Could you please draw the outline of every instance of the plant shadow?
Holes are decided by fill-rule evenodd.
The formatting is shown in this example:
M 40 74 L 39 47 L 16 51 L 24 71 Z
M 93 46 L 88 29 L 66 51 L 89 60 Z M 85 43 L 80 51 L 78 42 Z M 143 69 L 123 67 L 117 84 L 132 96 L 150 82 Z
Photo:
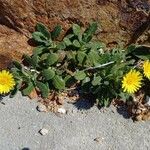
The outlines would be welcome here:
M 3 96 L 1 94 L 0 97 L 0 103 L 3 99 Z
M 5 102 L 3 102 L 4 97 L 9 96 L 9 93 L 5 94 L 0 94 L 0 104 L 1 104 L 5 105 Z
M 125 104 L 122 105 L 118 106 L 117 105 L 116 109 L 119 114 L 123 116 L 123 118 L 128 119 L 132 118 L 131 117 L 131 114 L 129 113 L 128 106 Z
M 31 150 L 29 148 L 25 147 L 25 148 L 20 149 L 22 150 Z
M 91 96 L 86 97 L 88 96 L 84 97 L 82 97 L 77 100 L 78 101 L 73 104 L 78 110 L 87 110 L 94 106 L 95 102 L 95 99 Z
M 36 43 L 31 37 L 27 42 L 30 46 L 35 47 L 39 44 L 37 43 Z

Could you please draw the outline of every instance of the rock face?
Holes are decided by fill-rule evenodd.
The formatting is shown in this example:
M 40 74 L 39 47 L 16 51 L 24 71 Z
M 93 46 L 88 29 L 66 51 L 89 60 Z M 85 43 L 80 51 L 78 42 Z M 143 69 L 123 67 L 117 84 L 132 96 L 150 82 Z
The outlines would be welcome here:
M 30 33 L 34 31 L 34 27 L 37 22 L 41 22 L 47 25 L 51 31 L 56 24 L 61 24 L 63 28 L 64 32 L 69 28 L 72 23 L 77 23 L 84 27 L 86 27 L 90 21 L 97 21 L 100 25 L 96 35 L 97 39 L 103 41 L 109 46 L 113 46 L 117 44 L 126 45 L 132 42 L 145 43 L 145 42 L 150 43 L 150 34 L 149 30 L 150 18 L 150 0 L 79 0 L 36 0 L 0 0 L 0 24 L 3 25 L 0 29 L 0 35 L 3 34 L 0 38 L 0 45 L 6 45 L 0 49 L 1 58 L 5 57 L 6 60 L 10 59 L 17 50 L 21 54 L 28 51 L 27 50 L 31 51 L 32 48 L 27 44 L 27 38 L 25 37 L 30 37 Z M 7 50 L 11 48 L 9 58 L 7 58 L 6 55 L 9 50 Z M 5 29 L 4 25 L 8 27 L 6 33 L 2 33 Z M 14 39 L 15 36 L 19 38 Z M 6 36 L 9 37 L 7 40 Z M 16 43 L 16 45 L 13 44 Z
M 10 63 L 12 59 L 15 59 L 20 60 L 22 56 L 22 55 L 24 52 L 30 54 L 32 51 L 32 47 L 28 45 L 27 40 L 28 42 L 28 38 L 22 34 L 19 33 L 15 31 L 14 30 L 2 25 L 0 25 L 0 71 L 2 67 L 3 68 L 6 68 Z

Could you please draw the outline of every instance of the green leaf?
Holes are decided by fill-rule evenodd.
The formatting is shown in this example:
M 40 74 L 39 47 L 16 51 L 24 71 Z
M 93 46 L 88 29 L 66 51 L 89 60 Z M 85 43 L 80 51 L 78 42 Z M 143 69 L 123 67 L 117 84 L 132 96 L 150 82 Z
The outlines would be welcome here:
M 104 81 L 104 85 L 108 86 L 109 85 L 109 81 Z
M 55 75 L 55 71 L 49 68 L 50 69 L 44 69 L 42 72 L 43 77 L 48 81 L 48 80 L 52 79 Z
M 13 90 L 12 90 L 10 94 L 10 98 L 13 98 L 17 93 L 20 89 L 22 85 L 22 82 L 20 80 L 15 86 Z
M 76 80 L 84 80 L 86 76 L 85 72 L 83 71 L 77 71 L 74 76 Z
M 90 34 L 89 36 L 85 36 L 83 39 L 84 42 L 89 43 L 87 42 L 91 41 L 92 37 Z
M 84 84 L 90 81 L 90 79 L 91 78 L 87 77 L 82 81 L 82 84 Z
M 47 58 L 49 54 L 50 53 L 45 53 L 41 55 L 41 59 L 42 61 L 47 59 Z
M 79 62 L 79 64 L 82 64 L 86 57 L 87 56 L 85 52 L 79 51 L 77 53 L 77 59 Z
M 57 49 L 60 50 L 64 50 L 66 47 L 65 43 L 63 41 L 57 44 Z
M 46 45 L 47 41 L 47 40 L 45 36 L 40 32 L 34 32 L 33 34 L 32 32 L 32 37 L 36 42 L 45 43 Z
M 35 69 L 37 67 L 38 63 L 39 60 L 37 55 L 33 55 L 32 57 L 28 56 L 30 55 L 24 54 L 24 56 L 23 56 L 25 61 L 31 66 L 33 66 Z
M 95 23 L 90 24 L 90 25 L 85 31 L 83 35 L 83 41 L 87 43 L 88 42 L 92 39 L 92 35 L 96 32 L 97 28 L 97 23 L 93 22 Z
M 67 57 L 70 61 L 72 59 L 75 60 L 76 58 L 76 53 L 77 55 L 76 51 L 71 51 L 71 50 L 67 52 Z
M 144 47 L 140 47 L 136 49 L 132 52 L 132 54 L 141 59 L 145 60 L 150 59 L 150 49 Z
M 72 43 L 69 38 L 65 37 L 63 40 L 66 45 L 68 46 L 72 45 Z
M 101 48 L 105 48 L 106 46 L 104 43 L 95 41 L 93 41 L 88 43 L 87 42 L 86 47 L 89 48 L 93 50 L 97 50 Z
M 135 45 L 129 45 L 127 48 L 127 52 L 130 53 L 131 53 L 138 47 Z
M 121 92 L 119 95 L 122 100 L 125 101 L 129 99 L 130 95 L 127 93 Z
M 11 91 L 10 96 L 10 98 L 12 98 L 16 95 L 19 90 L 17 87 L 13 87 L 15 88 Z
M 47 56 L 46 64 L 50 66 L 57 62 L 59 58 L 57 54 L 56 53 L 52 53 Z
M 74 37 L 74 34 L 69 34 L 65 36 L 66 38 L 70 39 Z
M 34 68 L 36 68 L 38 66 L 38 62 L 39 60 L 38 55 L 34 54 L 31 59 L 31 63 Z
M 66 77 L 65 75 L 64 81 L 67 82 L 72 76 L 71 75 L 67 75 Z
M 78 48 L 81 47 L 81 46 L 78 40 L 74 40 L 73 43 L 74 46 Z
M 53 84 L 56 89 L 60 90 L 65 89 L 65 81 L 62 79 L 63 78 L 57 75 L 55 75 L 53 79 Z
M 23 57 L 24 59 L 29 65 L 32 64 L 32 59 L 28 54 L 24 54 Z
M 72 30 L 73 28 L 73 32 L 76 36 L 80 36 L 79 35 L 81 31 L 81 29 L 79 25 L 75 24 L 73 24 Z
M 49 90 L 48 83 L 44 83 L 39 81 L 36 81 L 36 84 L 39 89 L 41 93 L 41 95 L 43 98 L 47 98 L 49 93 Z
M 104 107 L 108 107 L 110 104 L 110 100 L 111 99 L 107 98 L 102 101 L 104 101 L 103 105 L 104 103 Z
M 96 22 L 92 22 L 94 23 L 90 24 L 88 28 L 86 29 L 85 34 L 89 36 L 94 34 L 96 32 L 97 28 L 97 23 Z
M 74 77 L 70 76 L 72 75 L 67 75 L 64 79 L 65 82 L 67 87 L 71 87 L 76 81 L 75 81 Z
M 39 46 L 33 49 L 33 55 L 36 54 L 34 55 L 38 55 L 42 53 L 44 53 L 42 52 L 46 49 L 45 48 L 44 46 Z
M 53 39 L 54 39 L 58 37 L 61 32 L 62 29 L 60 25 L 57 25 L 51 33 L 52 40 Z
M 102 84 L 101 83 L 102 78 L 99 76 L 95 77 L 94 78 L 92 81 L 92 85 L 94 86 Z
M 32 82 L 30 81 L 25 89 L 22 90 L 22 94 L 25 95 L 29 95 L 31 93 L 34 88 L 34 86 Z
M 16 68 L 11 68 L 11 72 L 12 72 L 14 78 L 18 80 L 22 80 L 20 79 L 22 78 L 20 74 L 22 74 L 21 70 L 19 70 Z
M 97 65 L 100 57 L 98 52 L 93 50 L 92 50 L 88 53 L 87 57 L 87 61 L 90 62 L 91 65 Z
M 22 69 L 22 65 L 17 61 L 13 61 L 13 64 L 17 69 L 21 70 Z
M 56 69 L 56 74 L 61 76 L 63 73 L 64 72 L 66 71 L 61 69 L 60 71 L 60 69 Z
M 38 23 L 36 26 L 37 31 L 38 31 L 44 35 L 47 39 L 49 39 L 51 35 L 50 36 L 50 32 L 49 32 L 47 27 L 43 24 L 42 23 Z

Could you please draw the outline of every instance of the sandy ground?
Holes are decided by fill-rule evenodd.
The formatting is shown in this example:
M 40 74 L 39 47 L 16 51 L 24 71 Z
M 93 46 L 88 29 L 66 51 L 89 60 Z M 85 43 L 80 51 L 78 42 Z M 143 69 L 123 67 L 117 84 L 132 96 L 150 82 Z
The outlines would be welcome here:
M 21 96 L 19 93 L 15 98 L 11 99 L 8 97 L 6 97 L 2 100 L 5 104 L 0 103 L 0 150 L 150 150 L 150 122 L 143 122 L 133 123 L 132 119 L 128 119 L 124 109 L 118 110 L 118 111 L 112 106 L 108 109 L 98 110 L 96 106 L 95 106 L 88 110 L 88 104 L 83 102 L 79 103 L 75 106 L 71 104 L 67 104 L 65 107 L 68 111 L 68 113 L 64 115 L 58 116 L 50 112 L 49 113 L 39 112 L 36 110 L 37 102 Z M 41 128 L 45 128 L 49 130 L 48 134 L 44 136 L 38 133 Z M 81 110 L 82 106 L 85 106 L 85 110 Z M 97 137 L 97 141 L 93 140 Z

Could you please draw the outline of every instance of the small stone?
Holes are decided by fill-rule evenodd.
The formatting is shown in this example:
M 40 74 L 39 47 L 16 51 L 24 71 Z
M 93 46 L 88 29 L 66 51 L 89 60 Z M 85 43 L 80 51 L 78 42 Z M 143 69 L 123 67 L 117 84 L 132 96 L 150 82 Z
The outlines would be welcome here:
M 143 112 L 139 109 L 137 109 L 136 112 L 136 114 L 141 114 Z
M 37 110 L 40 112 L 46 112 L 47 110 L 46 106 L 42 104 L 40 104 L 37 106 Z
M 67 111 L 63 108 L 58 108 L 57 112 L 63 114 L 67 113 L 65 112 Z
M 104 140 L 103 136 L 102 138 L 98 137 L 93 140 L 98 143 L 99 143 L 103 141 Z
M 64 97 L 63 96 L 59 96 L 57 102 L 58 104 L 63 105 L 64 101 Z
M 72 113 L 77 113 L 77 110 L 73 109 L 72 108 Z
M 110 111 L 113 113 L 115 113 L 115 111 L 113 110 Z
M 49 131 L 47 131 L 49 130 L 44 128 L 40 130 L 39 133 L 44 136 L 44 135 L 48 134 Z
M 94 139 L 95 140 L 93 141 L 100 142 L 101 138 L 100 140 L 100 137 L 98 137 Z

